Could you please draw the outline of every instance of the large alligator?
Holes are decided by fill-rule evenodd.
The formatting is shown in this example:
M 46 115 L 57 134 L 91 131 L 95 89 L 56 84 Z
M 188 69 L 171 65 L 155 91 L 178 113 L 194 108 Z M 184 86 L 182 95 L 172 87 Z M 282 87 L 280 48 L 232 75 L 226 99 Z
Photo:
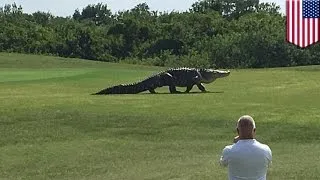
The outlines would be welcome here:
M 216 70 L 212 69 L 196 68 L 172 68 L 165 71 L 160 72 L 145 79 L 141 81 L 135 83 L 129 84 L 122 84 L 110 87 L 93 94 L 93 95 L 114 94 L 136 94 L 141 92 L 148 91 L 151 93 L 156 93 L 154 89 L 168 85 L 170 93 L 182 93 L 175 88 L 177 87 L 187 87 L 185 93 L 189 93 L 195 84 L 202 92 L 207 92 L 203 84 L 208 84 L 214 82 L 218 78 L 227 77 L 230 73 L 230 71 Z

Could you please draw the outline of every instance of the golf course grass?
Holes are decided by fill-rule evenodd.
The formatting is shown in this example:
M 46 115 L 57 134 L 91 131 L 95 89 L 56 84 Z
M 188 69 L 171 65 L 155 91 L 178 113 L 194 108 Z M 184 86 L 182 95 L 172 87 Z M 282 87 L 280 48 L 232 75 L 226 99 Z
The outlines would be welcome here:
M 268 179 L 273 180 L 302 180 L 320 179 L 320 135 L 320 66 L 285 68 L 231 70 L 231 75 L 206 86 L 210 93 L 201 93 L 195 86 L 189 94 L 170 94 L 167 87 L 157 89 L 158 94 L 143 93 L 132 95 L 118 95 L 94 96 L 90 94 L 112 85 L 135 82 L 159 71 L 164 68 L 133 65 L 117 64 L 54 57 L 31 55 L 0 53 L 0 179 L 35 179 L 110 180 L 223 180 L 227 179 L 227 169 L 219 166 L 218 161 L 224 146 L 230 144 L 236 135 L 235 128 L 236 121 L 241 115 L 249 114 L 256 120 L 258 140 L 269 145 L 273 154 L 273 163 L 268 173 Z

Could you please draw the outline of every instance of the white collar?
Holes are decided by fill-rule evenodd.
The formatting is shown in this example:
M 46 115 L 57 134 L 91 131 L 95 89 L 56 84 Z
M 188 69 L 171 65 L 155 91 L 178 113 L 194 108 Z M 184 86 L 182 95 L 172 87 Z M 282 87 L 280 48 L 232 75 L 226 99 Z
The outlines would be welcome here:
M 256 139 L 252 138 L 254 139 L 239 139 L 238 142 L 249 142 L 256 141 Z

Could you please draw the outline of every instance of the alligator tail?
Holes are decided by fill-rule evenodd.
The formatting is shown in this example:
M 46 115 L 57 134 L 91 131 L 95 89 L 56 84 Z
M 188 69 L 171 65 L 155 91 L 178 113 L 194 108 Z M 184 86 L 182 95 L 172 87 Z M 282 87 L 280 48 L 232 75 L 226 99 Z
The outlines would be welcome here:
M 129 84 L 122 85 L 124 84 L 122 84 L 114 86 L 107 88 L 104 89 L 96 93 L 92 94 L 93 95 L 113 94 L 135 94 L 148 90 L 140 81 L 139 83 Z

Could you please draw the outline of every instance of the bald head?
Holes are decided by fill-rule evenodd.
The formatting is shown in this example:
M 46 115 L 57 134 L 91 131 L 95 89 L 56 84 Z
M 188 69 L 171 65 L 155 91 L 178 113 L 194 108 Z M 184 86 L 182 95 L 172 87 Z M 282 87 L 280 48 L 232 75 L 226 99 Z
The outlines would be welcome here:
M 254 137 L 255 132 L 255 128 L 256 128 L 254 119 L 250 116 L 248 115 L 244 115 L 239 118 L 237 124 L 237 129 L 240 139 L 249 139 Z

